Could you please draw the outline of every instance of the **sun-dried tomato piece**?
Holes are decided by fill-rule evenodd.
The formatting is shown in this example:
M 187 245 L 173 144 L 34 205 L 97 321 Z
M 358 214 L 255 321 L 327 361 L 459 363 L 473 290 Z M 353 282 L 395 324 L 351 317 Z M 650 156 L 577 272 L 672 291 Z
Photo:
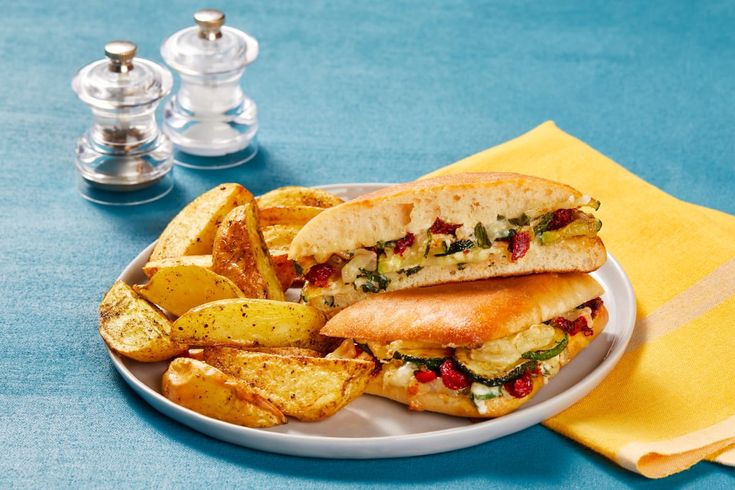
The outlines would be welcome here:
M 335 271 L 335 268 L 331 265 L 327 263 L 319 264 L 312 267 L 305 276 L 305 279 L 312 285 L 318 287 L 326 287 L 328 284 L 328 280 Z
M 432 381 L 437 378 L 437 374 L 430 370 L 417 370 L 414 375 L 419 382 L 423 383 L 427 383 Z
M 406 249 L 413 245 L 415 241 L 415 237 L 414 234 L 409 232 L 403 238 L 396 240 L 393 250 L 394 253 L 402 256 Z
M 533 391 L 533 382 L 530 371 L 525 371 L 523 375 L 516 379 L 505 384 L 504 387 L 506 391 L 516 398 L 522 398 L 527 396 Z
M 552 320 L 553 326 L 562 330 L 568 333 L 569 333 L 570 330 L 572 326 L 572 322 L 562 317 L 557 317 Z
M 563 330 L 571 336 L 581 332 L 586 336 L 590 336 L 594 334 L 593 330 L 589 327 L 586 319 L 583 315 L 573 321 L 560 317 L 555 318 L 552 322 L 554 326 Z
M 598 297 L 591 300 L 580 306 L 583 308 L 588 306 L 591 310 L 591 315 L 593 319 L 596 317 L 600 309 L 604 303 L 602 299 Z
M 460 390 L 469 387 L 471 383 L 469 377 L 457 370 L 452 360 L 448 359 L 441 364 L 440 369 L 441 380 L 446 387 L 453 390 Z
M 548 225 L 546 229 L 549 230 L 556 230 L 565 226 L 572 222 L 574 218 L 574 209 L 559 209 L 554 212 L 552 218 Z
M 437 217 L 434 222 L 430 228 L 430 232 L 433 234 L 444 234 L 451 235 L 456 237 L 456 230 L 462 226 L 461 224 L 455 224 L 447 223 Z
M 510 252 L 511 250 L 511 258 L 513 262 L 521 258 L 526 254 L 530 247 L 530 234 L 527 232 L 515 233 L 510 240 L 509 247 Z

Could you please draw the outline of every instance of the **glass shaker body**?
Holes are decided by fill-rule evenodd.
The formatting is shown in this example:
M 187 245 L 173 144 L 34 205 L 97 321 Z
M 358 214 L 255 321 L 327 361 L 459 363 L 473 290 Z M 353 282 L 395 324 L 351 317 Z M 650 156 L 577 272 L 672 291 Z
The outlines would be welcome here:
M 181 74 L 181 85 L 179 91 L 166 103 L 164 111 L 164 130 L 179 150 L 200 157 L 220 158 L 220 162 L 210 162 L 204 161 L 192 166 L 204 166 L 211 168 L 236 165 L 244 162 L 242 153 L 230 159 L 226 156 L 240 153 L 255 145 L 254 141 L 258 128 L 256 103 L 245 95 L 240 85 L 240 80 L 244 69 L 237 72 L 202 76 Z M 258 148 L 251 148 L 253 156 Z M 179 162 L 177 157 L 177 162 L 187 166 L 187 162 Z M 227 166 L 227 161 L 233 164 Z
M 157 199 L 168 193 L 172 187 L 173 146 L 170 141 L 159 129 L 156 123 L 155 112 L 160 100 L 169 93 L 172 85 L 172 78 L 168 70 L 150 61 L 132 57 L 135 53 L 134 44 L 126 43 L 134 47 L 126 62 L 129 66 L 121 71 L 108 53 L 109 60 L 100 60 L 84 67 L 79 71 L 72 82 L 72 87 L 82 101 L 90 107 L 93 117 L 93 124 L 79 139 L 76 146 L 76 168 L 79 175 L 78 188 L 83 197 L 98 203 L 122 205 L 139 204 Z
M 224 25 L 224 13 L 215 10 L 208 9 L 198 11 L 194 16 L 197 26 L 183 29 L 173 34 L 162 43 L 161 52 L 164 61 L 181 76 L 180 90 L 165 104 L 163 129 L 175 145 L 174 157 L 177 164 L 189 167 L 211 169 L 232 167 L 246 162 L 257 153 L 256 135 L 258 128 L 256 104 L 242 91 L 241 80 L 246 68 L 258 56 L 258 44 L 256 40 L 244 32 Z

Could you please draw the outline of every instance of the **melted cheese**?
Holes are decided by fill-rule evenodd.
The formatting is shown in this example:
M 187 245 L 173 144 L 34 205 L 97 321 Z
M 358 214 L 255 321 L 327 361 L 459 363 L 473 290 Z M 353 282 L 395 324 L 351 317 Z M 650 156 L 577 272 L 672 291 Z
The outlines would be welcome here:
M 389 370 L 384 373 L 384 381 L 385 383 L 400 387 L 408 387 L 414 376 L 414 372 L 419 369 L 418 365 L 411 362 L 407 362 L 395 370 Z

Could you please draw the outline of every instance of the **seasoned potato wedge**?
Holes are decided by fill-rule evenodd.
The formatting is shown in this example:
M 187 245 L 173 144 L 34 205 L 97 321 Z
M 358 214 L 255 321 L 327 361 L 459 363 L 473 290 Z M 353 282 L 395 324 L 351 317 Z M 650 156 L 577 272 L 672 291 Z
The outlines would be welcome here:
M 109 347 L 120 354 L 142 362 L 156 362 L 168 359 L 186 351 L 186 346 L 173 341 L 170 337 L 171 323 L 160 311 L 136 294 L 131 287 L 121 281 L 117 281 L 107 293 L 100 305 L 99 332 Z
M 319 310 L 304 304 L 258 299 L 241 298 L 215 301 L 193 308 L 176 320 L 172 328 L 172 337 L 177 341 L 194 346 L 226 345 L 248 347 L 284 347 L 288 346 L 314 349 L 320 351 L 329 343 L 329 339 L 318 334 L 325 322 L 325 317 Z
M 176 403 L 204 415 L 235 424 L 250 427 L 269 427 L 287 422 L 286 418 L 277 407 L 252 389 L 244 382 L 228 375 L 209 365 L 195 359 L 187 358 L 176 358 L 162 376 L 162 394 Z
M 263 236 L 267 246 L 273 253 L 280 251 L 287 252 L 291 243 L 300 230 L 302 226 L 294 225 L 271 225 L 263 228 L 262 229 Z
M 177 257 L 187 255 L 202 255 L 211 254 L 215 235 L 221 221 L 232 209 L 243 204 L 253 201 L 253 195 L 239 184 L 230 183 L 220 185 L 206 192 L 195 199 L 178 213 L 164 230 L 156 244 L 149 260 L 155 261 L 171 257 Z
M 295 347 L 259 347 L 255 348 L 237 348 L 240 350 L 250 351 L 263 353 L 274 354 L 285 356 L 295 356 L 318 357 L 323 357 L 323 355 L 318 351 L 312 349 Z M 205 350 L 202 347 L 202 352 Z
M 323 190 L 297 186 L 289 186 L 275 189 L 257 198 L 259 207 L 264 208 L 276 206 L 309 206 L 321 208 L 326 208 L 334 206 L 343 202 L 340 198 L 328 192 Z
M 323 211 L 324 208 L 309 206 L 275 206 L 266 208 L 260 208 L 260 224 L 262 227 L 276 224 L 287 225 L 294 225 L 303 226 L 310 220 Z
M 134 290 L 145 299 L 157 305 L 176 316 L 180 316 L 193 307 L 216 300 L 243 297 L 245 296 L 232 281 L 209 270 L 195 265 L 181 265 L 177 266 L 160 268 L 144 286 L 133 286 Z
M 258 225 L 258 205 L 252 202 L 233 209 L 225 218 L 217 231 L 212 252 L 213 271 L 230 279 L 240 288 L 247 297 L 272 299 L 281 301 L 285 300 L 283 290 L 273 267 L 268 250 Z
M 147 278 L 151 278 L 159 269 L 174 267 L 182 265 L 189 266 L 197 266 L 208 269 L 211 269 L 212 265 L 212 255 L 192 255 L 190 256 L 172 257 L 154 261 L 150 261 L 144 265 L 143 270 Z
M 285 414 L 304 421 L 317 421 L 332 415 L 364 392 L 374 366 L 374 362 L 351 359 L 328 359 L 321 357 L 294 356 L 248 351 L 226 347 L 206 347 L 204 351 L 204 361 L 220 370 L 245 382 L 255 391 L 273 403 Z

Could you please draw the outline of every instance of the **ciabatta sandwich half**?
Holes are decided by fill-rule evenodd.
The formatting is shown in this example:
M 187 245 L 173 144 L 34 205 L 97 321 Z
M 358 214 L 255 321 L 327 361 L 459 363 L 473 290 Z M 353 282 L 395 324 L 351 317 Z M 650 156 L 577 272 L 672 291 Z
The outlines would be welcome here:
M 307 223 L 292 242 L 288 255 L 303 271 L 307 280 L 303 293 L 303 301 L 328 312 L 333 312 L 376 293 L 437 284 L 543 272 L 593 271 L 607 260 L 604 245 L 597 235 L 602 223 L 589 212 L 599 207 L 599 202 L 566 185 L 541 178 L 509 173 L 465 173 L 392 186 L 326 210 Z
M 320 333 L 346 339 L 330 357 L 373 359 L 376 363 L 375 375 L 366 392 L 407 404 L 410 410 L 437 412 L 456 416 L 486 418 L 507 414 L 525 403 L 598 335 L 606 326 L 608 315 L 600 296 L 604 289 L 590 276 L 583 273 L 568 273 L 502 278 L 397 291 L 373 296 L 342 310 L 329 320 Z

